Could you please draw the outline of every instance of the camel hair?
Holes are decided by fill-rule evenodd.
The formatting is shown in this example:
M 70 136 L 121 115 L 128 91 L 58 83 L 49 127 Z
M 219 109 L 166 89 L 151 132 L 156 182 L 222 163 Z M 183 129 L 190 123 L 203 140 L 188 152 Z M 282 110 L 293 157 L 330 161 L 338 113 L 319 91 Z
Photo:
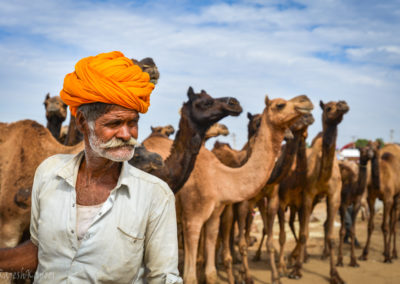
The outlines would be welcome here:
M 58 141 L 62 143 L 65 138 L 62 134 L 62 124 L 65 120 L 67 115 L 67 105 L 63 102 L 59 96 L 50 97 L 50 93 L 47 93 L 45 99 L 44 104 L 46 112 L 47 127 L 51 133 Z
M 307 169 L 307 174 L 305 182 L 299 185 L 301 190 L 297 191 L 300 195 L 296 197 L 301 200 L 299 209 L 300 223 L 300 232 L 296 247 L 292 253 L 292 257 L 296 257 L 296 261 L 289 277 L 298 279 L 302 277 L 301 271 L 303 262 L 305 258 L 305 249 L 309 233 L 309 227 L 310 217 L 314 206 L 320 201 L 322 197 L 326 196 L 327 210 L 327 218 L 324 225 L 325 241 L 325 245 L 322 258 L 330 257 L 330 283 L 344 283 L 340 277 L 334 262 L 334 249 L 333 228 L 334 220 L 340 205 L 340 197 L 342 184 L 339 167 L 335 152 L 338 125 L 342 120 L 344 115 L 349 111 L 349 107 L 345 101 L 331 102 L 325 104 L 320 100 L 320 106 L 323 110 L 322 115 L 322 119 L 323 131 L 316 136 L 313 141 L 311 147 L 307 149 L 307 159 L 303 169 Z M 283 191 L 292 191 L 290 188 Z
M 196 158 L 204 141 L 206 133 L 212 125 L 221 119 L 229 115 L 233 116 L 237 116 L 243 111 L 237 99 L 231 97 L 213 98 L 203 90 L 199 93 L 194 93 L 193 88 L 189 87 L 187 94 L 189 99 L 181 108 L 181 118 L 179 124 L 179 129 L 173 141 L 165 137 L 151 135 L 142 142 L 149 151 L 158 153 L 164 159 L 165 167 L 158 170 L 152 171 L 150 173 L 161 178 L 168 183 L 173 192 L 177 193 L 187 180 L 194 166 Z
M 367 199 L 369 207 L 370 213 L 368 224 L 368 234 L 366 243 L 362 254 L 359 259 L 367 261 L 371 236 L 374 229 L 375 202 L 377 198 L 383 201 L 383 219 L 381 229 L 382 229 L 384 244 L 384 263 L 390 263 L 398 257 L 396 246 L 396 236 L 397 210 L 396 206 L 399 200 L 400 192 L 400 178 L 398 173 L 400 172 L 400 146 L 393 144 L 387 144 L 381 148 L 381 144 L 380 141 L 368 143 L 374 153 L 373 157 L 371 160 L 371 180 L 368 185 L 368 195 Z M 391 240 L 393 237 L 393 249 L 390 253 Z
M 312 108 L 312 102 L 303 94 L 290 100 L 278 99 L 270 100 L 266 97 L 265 102 L 266 106 L 263 112 L 260 126 L 253 145 L 252 153 L 247 162 L 239 168 L 232 168 L 222 164 L 212 152 L 202 147 L 196 161 L 194 169 L 188 180 L 177 196 L 177 202 L 178 216 L 180 216 L 183 228 L 185 257 L 184 266 L 184 283 L 196 283 L 196 258 L 201 228 L 205 225 L 206 263 L 205 272 L 207 283 L 212 283 L 216 282 L 215 253 L 215 246 L 218 233 L 219 218 L 225 204 L 239 202 L 256 196 L 266 183 L 272 170 L 283 139 L 285 129 L 304 113 L 309 113 Z
M 150 81 L 155 85 L 157 84 L 160 76 L 157 66 L 152 58 L 148 57 L 145 58 L 139 61 L 135 59 L 130 59 L 132 60 L 134 64 L 138 65 L 142 70 L 144 72 L 148 73 L 150 77 Z M 70 121 L 65 139 L 63 143 L 65 145 L 72 146 L 77 144 L 83 140 L 83 136 L 82 135 L 79 131 L 76 126 L 75 117 L 71 115 L 70 116 Z
M 343 243 L 346 232 L 345 223 L 345 215 L 348 207 L 351 205 L 353 206 L 351 217 L 352 223 L 350 230 L 351 244 L 351 255 L 350 266 L 355 267 L 359 266 L 356 259 L 355 252 L 355 228 L 357 215 L 360 208 L 362 199 L 365 192 L 368 178 L 368 162 L 373 156 L 373 151 L 364 143 L 369 141 L 358 140 L 356 146 L 360 153 L 359 163 L 352 161 L 340 161 L 339 164 L 342 182 L 341 201 L 339 210 L 341 221 L 341 226 L 339 236 L 340 236 L 339 241 L 338 251 L 337 266 L 343 266 Z

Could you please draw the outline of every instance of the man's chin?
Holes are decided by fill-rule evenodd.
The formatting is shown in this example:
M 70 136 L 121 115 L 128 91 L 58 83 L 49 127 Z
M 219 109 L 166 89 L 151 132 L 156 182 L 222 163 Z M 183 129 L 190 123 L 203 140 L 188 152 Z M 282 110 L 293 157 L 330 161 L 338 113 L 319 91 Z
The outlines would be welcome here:
M 116 148 L 104 150 L 102 154 L 103 157 L 116 162 L 121 162 L 128 161 L 133 158 L 134 154 L 134 148 L 128 147 L 119 147 L 121 148 Z

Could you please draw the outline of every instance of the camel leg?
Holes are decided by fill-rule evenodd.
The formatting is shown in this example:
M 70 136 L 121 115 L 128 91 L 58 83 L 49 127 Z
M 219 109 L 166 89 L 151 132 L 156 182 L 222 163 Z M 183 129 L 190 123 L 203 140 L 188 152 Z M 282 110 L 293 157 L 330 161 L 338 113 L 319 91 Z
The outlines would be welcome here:
M 383 219 L 381 229 L 383 233 L 384 245 L 384 258 L 385 256 L 384 262 L 386 263 L 390 263 L 392 262 L 390 256 L 390 243 L 389 224 L 390 214 L 392 210 L 393 202 L 392 198 L 388 197 L 384 199 L 384 208 Z
M 275 217 L 278 210 L 279 204 L 279 198 L 277 194 L 274 194 L 276 195 L 269 198 L 268 197 L 267 214 L 267 252 L 270 264 L 271 270 L 271 283 L 274 284 L 280 284 L 279 274 L 278 273 L 275 262 L 275 251 L 273 243 L 273 226 Z
M 299 212 L 300 216 L 300 229 L 299 240 L 297 243 L 295 250 L 298 246 L 298 251 L 299 255 L 297 258 L 293 268 L 288 277 L 294 279 L 299 279 L 302 277 L 301 270 L 304 258 L 304 248 L 306 245 L 309 233 L 309 224 L 312 207 L 313 199 L 308 196 L 303 196 L 303 204 Z
M 264 200 L 264 198 L 263 198 L 257 202 L 257 205 L 262 218 L 263 224 L 262 237 L 259 246 L 253 259 L 253 261 L 260 261 L 261 257 L 261 253 L 264 240 L 264 239 L 266 235 L 267 222 L 266 211 Z
M 395 203 L 393 206 L 392 219 L 392 230 L 393 242 L 392 259 L 396 259 L 398 258 L 396 244 L 396 227 L 398 219 L 398 212 L 397 207 L 399 200 L 398 196 L 397 198 L 396 196 Z
M 329 219 L 328 216 L 324 223 L 324 248 L 321 257 L 322 260 L 325 260 L 330 254 L 328 240 L 328 221 Z M 327 207 L 326 208 L 329 208 L 328 199 L 327 197 L 326 199 L 326 203 Z M 329 214 L 329 210 L 327 209 L 327 215 Z
M 339 209 L 341 222 L 341 226 L 339 234 L 339 242 L 338 251 L 337 266 L 343 266 L 343 251 L 342 253 L 343 248 L 343 244 L 346 231 L 345 228 L 345 214 L 347 209 L 347 205 L 343 204 L 342 203 Z
M 368 202 L 369 211 L 370 211 L 368 223 L 368 234 L 366 243 L 362 254 L 359 258 L 359 260 L 367 260 L 368 256 L 370 241 L 372 233 L 374 229 L 374 223 L 375 207 L 375 203 L 376 197 L 374 196 L 368 196 L 367 200 Z
M 191 219 L 191 222 L 183 223 L 184 237 L 184 250 L 185 254 L 184 269 L 184 277 L 183 279 L 184 283 L 197 284 L 196 269 L 196 261 L 200 235 L 202 226 L 200 221 L 197 222 Z
M 334 247 L 333 230 L 334 220 L 340 205 L 340 191 L 336 191 L 334 194 L 327 197 L 327 206 L 328 204 L 327 213 L 328 213 L 326 227 L 326 236 L 328 247 L 330 254 L 330 278 L 331 276 L 330 283 L 333 284 L 340 284 L 344 283 L 339 274 L 335 266 L 334 259 Z
M 290 214 L 289 225 L 292 233 L 296 242 L 298 241 L 298 240 L 295 230 L 294 221 L 295 223 L 296 212 L 297 212 L 295 208 L 293 207 L 291 207 L 290 210 Z
M 278 216 L 280 229 L 279 240 L 280 245 L 279 262 L 278 268 L 280 276 L 287 276 L 288 274 L 285 261 L 284 252 L 285 245 L 286 241 L 285 222 L 285 215 L 284 211 L 282 207 L 281 206 L 278 210 Z
M 242 266 L 241 273 L 246 284 L 247 283 L 253 283 L 253 281 L 250 272 L 248 261 L 248 248 L 247 241 L 245 235 L 245 229 L 247 217 L 249 213 L 252 208 L 249 207 L 249 201 L 245 201 L 238 204 L 238 218 L 239 240 L 239 249 L 242 259 Z
M 216 208 L 208 220 L 205 225 L 205 244 L 206 260 L 205 271 L 206 283 L 217 283 L 217 274 L 215 262 L 215 258 L 216 244 L 218 236 L 219 226 L 220 220 L 220 216 L 225 206 L 220 206 L 222 207 Z
M 230 240 L 231 232 L 233 221 L 233 206 L 234 205 L 230 204 L 226 206 L 222 215 L 221 230 L 220 232 L 221 234 L 223 246 L 223 261 L 226 271 L 228 279 L 228 281 L 230 284 L 234 283 L 234 279 L 232 265 L 232 257 L 230 249 Z
M 353 205 L 353 209 L 351 217 L 352 217 L 352 224 L 350 229 L 351 243 L 351 257 L 350 264 L 348 264 L 352 267 L 359 267 L 355 254 L 355 242 L 356 238 L 355 231 L 357 215 L 361 207 L 361 200 L 356 200 L 355 204 L 354 202 Z

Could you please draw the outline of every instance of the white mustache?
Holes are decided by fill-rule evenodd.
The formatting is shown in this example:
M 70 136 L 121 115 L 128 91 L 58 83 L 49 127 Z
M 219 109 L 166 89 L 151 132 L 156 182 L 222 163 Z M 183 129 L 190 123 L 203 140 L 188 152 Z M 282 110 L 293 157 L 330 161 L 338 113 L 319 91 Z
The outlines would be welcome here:
M 99 145 L 100 148 L 105 149 L 115 148 L 122 147 L 134 147 L 137 145 L 139 145 L 138 141 L 132 137 L 127 141 L 114 137 L 108 141 Z

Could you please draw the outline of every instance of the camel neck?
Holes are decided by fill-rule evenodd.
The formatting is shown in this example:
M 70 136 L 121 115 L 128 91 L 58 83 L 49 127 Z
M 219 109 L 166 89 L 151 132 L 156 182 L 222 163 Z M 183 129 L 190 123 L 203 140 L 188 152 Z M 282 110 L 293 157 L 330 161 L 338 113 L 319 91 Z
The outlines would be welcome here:
M 219 171 L 218 175 L 218 179 L 224 183 L 220 188 L 223 192 L 221 192 L 221 201 L 232 203 L 250 199 L 256 196 L 266 184 L 274 166 L 276 158 L 279 152 L 284 135 L 284 129 L 274 127 L 268 119 L 267 110 L 264 110 L 258 132 L 255 137 L 254 145 L 252 147 L 252 151 L 250 156 L 245 164 L 238 168 L 230 168 L 220 163 L 218 167 Z
M 380 172 L 379 157 L 379 153 L 376 153 L 372 159 L 371 160 L 371 175 L 372 185 L 374 189 L 380 189 Z
M 333 162 L 335 158 L 335 152 L 337 133 L 337 125 L 324 125 L 322 143 L 322 151 L 321 166 L 319 178 L 320 181 L 327 182 L 330 178 L 332 174 Z
M 288 174 L 290 170 L 299 145 L 301 133 L 295 132 L 293 138 L 286 142 L 286 144 L 283 148 L 281 153 L 273 169 L 270 177 L 267 183 L 269 185 L 277 184 Z
M 364 191 L 366 186 L 367 174 L 367 166 L 368 160 L 361 160 L 360 158 L 359 169 L 358 179 L 357 186 L 357 195 L 362 195 Z
M 205 136 L 206 129 L 199 129 L 189 118 L 189 114 L 186 114 L 185 105 L 182 109 L 182 113 L 179 125 L 179 129 L 175 137 L 170 154 L 164 162 L 165 166 L 152 172 L 153 175 L 163 178 L 168 184 L 175 194 L 184 184 L 187 180 L 194 166 L 198 154 Z M 185 172 L 185 176 L 181 174 Z
M 56 116 L 51 116 L 53 117 L 48 118 L 47 125 L 47 127 L 53 136 L 53 138 L 54 136 L 57 140 L 60 136 L 62 122 L 63 120 Z

